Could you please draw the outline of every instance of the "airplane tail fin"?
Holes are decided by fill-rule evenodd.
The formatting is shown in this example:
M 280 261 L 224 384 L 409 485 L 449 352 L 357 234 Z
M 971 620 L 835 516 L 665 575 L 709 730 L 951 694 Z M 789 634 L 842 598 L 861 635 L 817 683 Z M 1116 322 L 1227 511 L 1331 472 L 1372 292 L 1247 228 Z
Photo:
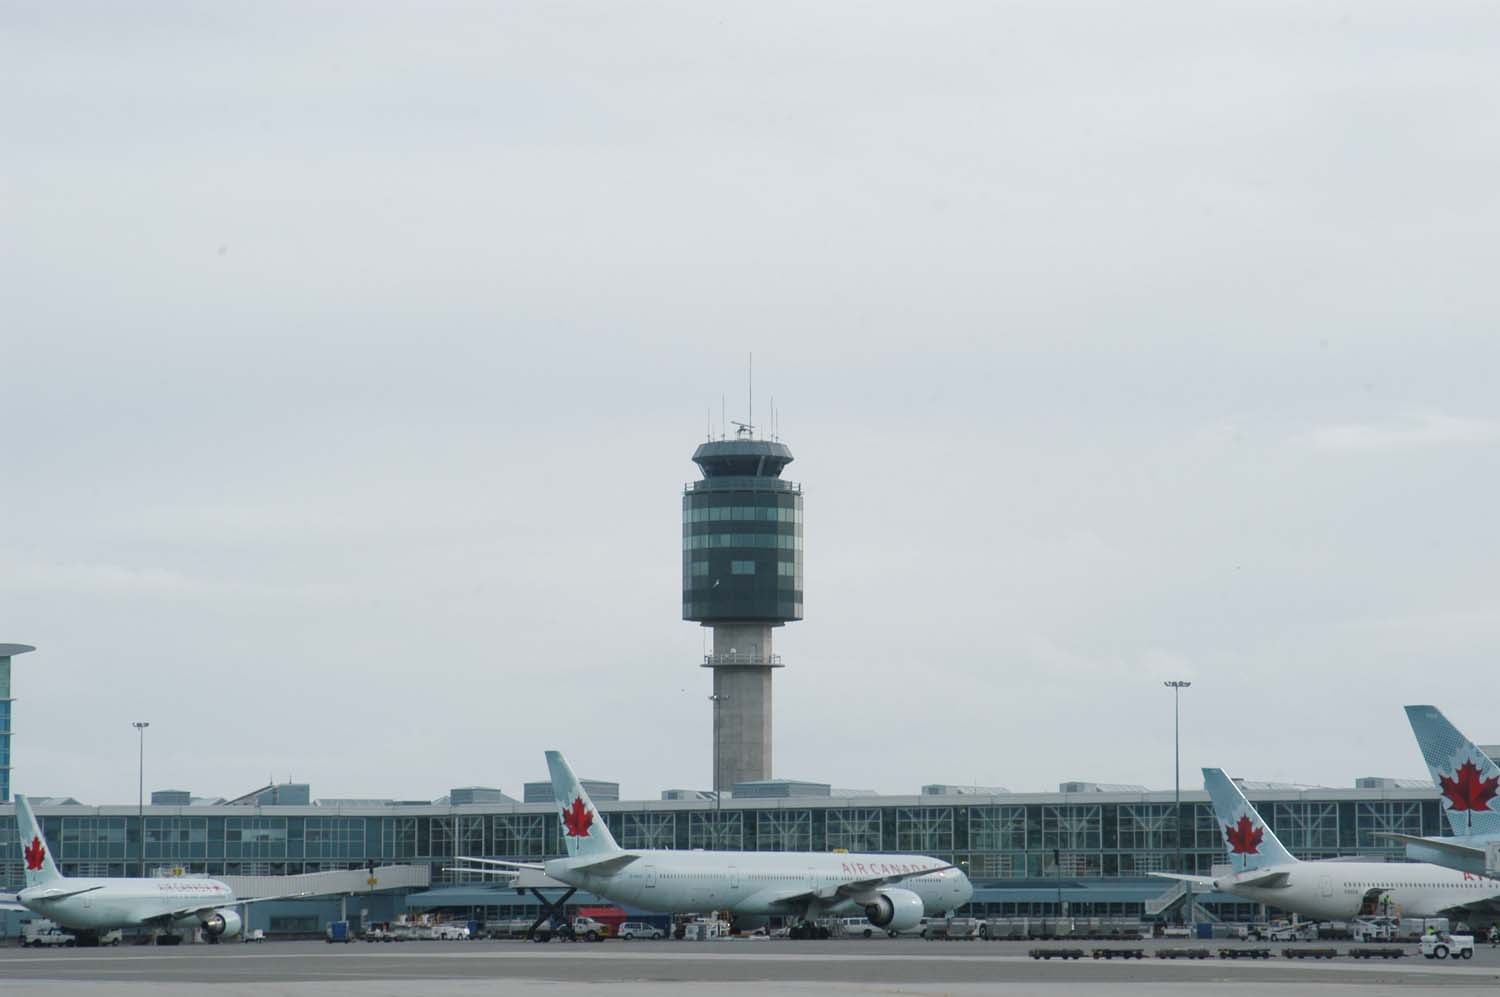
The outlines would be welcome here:
M 563 840 L 569 857 L 598 857 L 621 851 L 619 847 L 585 790 L 560 752 L 545 751 L 555 800 L 561 809 Z
M 1500 767 L 1450 723 L 1440 710 L 1430 705 L 1407 705 L 1405 711 L 1434 783 L 1443 795 L 1443 805 L 1453 833 L 1459 836 L 1500 832 L 1500 800 L 1495 799 L 1500 786 Z
M 15 794 L 15 802 L 18 834 L 24 862 L 24 881 L 27 888 L 63 879 L 54 862 L 44 836 L 25 795 Z
M 1231 863 L 1237 872 L 1293 863 L 1297 861 L 1284 847 L 1238 787 L 1221 769 L 1203 768 L 1205 788 L 1210 795 L 1220 829 Z

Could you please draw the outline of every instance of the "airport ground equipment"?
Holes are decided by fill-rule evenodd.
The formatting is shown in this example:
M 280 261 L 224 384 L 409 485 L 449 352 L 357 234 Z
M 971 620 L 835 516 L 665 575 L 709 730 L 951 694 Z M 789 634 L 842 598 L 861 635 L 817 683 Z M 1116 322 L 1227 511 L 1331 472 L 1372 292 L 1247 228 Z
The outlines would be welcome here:
M 1161 948 L 1156 951 L 1155 957 L 1159 959 L 1176 959 L 1180 958 L 1192 960 L 1208 959 L 1211 954 L 1209 949 L 1198 947 L 1192 948 Z
M 961 940 L 970 941 L 982 937 L 981 930 L 985 923 L 979 919 L 968 917 L 951 917 L 944 919 L 931 919 L 920 936 L 928 940 Z
M 1331 947 L 1302 947 L 1298 948 L 1288 947 L 1283 949 L 1283 956 L 1288 959 L 1334 959 L 1338 957 L 1339 953 L 1338 949 Z
M 1219 959 L 1270 959 L 1273 951 L 1268 947 L 1247 947 L 1243 948 L 1225 947 L 1218 950 Z
M 354 939 L 354 935 L 351 929 L 349 921 L 330 921 L 325 930 L 325 937 L 328 944 L 339 943 L 351 943 Z
M 1474 939 L 1472 935 L 1449 934 L 1430 934 L 1421 938 L 1420 947 L 1421 954 L 1428 959 L 1445 959 L 1450 957 L 1456 959 L 1472 959 L 1474 951 Z
M 1080 948 L 1031 948 L 1028 954 L 1035 960 L 1049 960 L 1053 958 L 1077 960 L 1082 958 L 1086 952 Z
M 1144 959 L 1144 949 L 1137 947 L 1101 947 L 1092 949 L 1092 958 L 1096 960 L 1103 959 L 1107 960 L 1116 958 L 1125 959 Z
M 1397 959 L 1404 958 L 1407 953 L 1405 949 L 1397 946 L 1366 946 L 1358 948 L 1352 948 L 1349 953 L 1350 957 L 1357 959 L 1371 959 L 1375 958 L 1388 959 Z

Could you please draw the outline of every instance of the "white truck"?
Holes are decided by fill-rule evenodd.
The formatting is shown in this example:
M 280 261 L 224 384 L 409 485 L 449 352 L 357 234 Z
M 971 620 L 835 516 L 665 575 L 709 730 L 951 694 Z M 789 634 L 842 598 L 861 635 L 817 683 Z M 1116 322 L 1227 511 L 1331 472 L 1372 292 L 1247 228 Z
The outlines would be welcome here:
M 1424 957 L 1430 959 L 1445 959 L 1451 957 L 1457 959 L 1472 959 L 1474 954 L 1474 939 L 1473 935 L 1455 934 L 1444 932 L 1434 932 L 1423 936 L 1420 942 L 1421 952 Z
M 21 943 L 23 947 L 50 947 L 54 946 L 75 947 L 77 939 L 75 935 L 46 919 L 34 919 L 23 924 L 21 931 Z

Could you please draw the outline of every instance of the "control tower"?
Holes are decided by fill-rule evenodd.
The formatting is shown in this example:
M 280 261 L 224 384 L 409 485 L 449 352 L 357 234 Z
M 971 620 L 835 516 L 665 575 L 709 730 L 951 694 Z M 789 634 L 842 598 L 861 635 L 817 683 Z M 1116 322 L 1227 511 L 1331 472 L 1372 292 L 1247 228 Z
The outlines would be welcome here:
M 712 649 L 702 664 L 712 670 L 715 719 L 715 789 L 726 789 L 738 782 L 772 778 L 772 673 L 783 664 L 773 650 L 773 629 L 803 617 L 803 498 L 800 486 L 779 476 L 793 458 L 789 448 L 778 441 L 756 440 L 746 426 L 737 438 L 709 441 L 699 446 L 693 456 L 703 478 L 686 486 L 683 498 L 683 618 L 712 629 Z

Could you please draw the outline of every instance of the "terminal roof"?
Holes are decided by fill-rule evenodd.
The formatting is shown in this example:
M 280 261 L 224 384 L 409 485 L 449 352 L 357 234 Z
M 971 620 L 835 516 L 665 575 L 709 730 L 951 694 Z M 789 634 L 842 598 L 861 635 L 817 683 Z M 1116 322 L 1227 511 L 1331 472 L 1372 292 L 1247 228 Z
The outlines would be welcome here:
M 34 646 L 19 644 L 0 643 L 0 657 L 8 657 L 37 650 Z

